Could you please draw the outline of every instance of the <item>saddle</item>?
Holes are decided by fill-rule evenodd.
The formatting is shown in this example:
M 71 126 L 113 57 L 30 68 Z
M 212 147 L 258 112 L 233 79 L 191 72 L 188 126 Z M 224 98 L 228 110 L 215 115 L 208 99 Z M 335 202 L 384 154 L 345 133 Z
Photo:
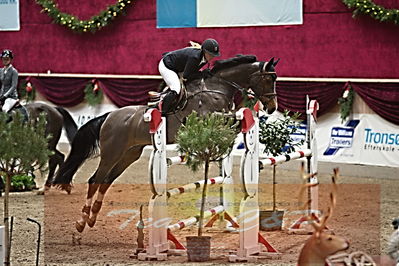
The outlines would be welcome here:
M 151 91 L 148 92 L 149 96 L 150 96 L 150 100 L 147 104 L 149 108 L 158 108 L 160 103 L 162 102 L 163 98 L 168 92 L 170 90 L 169 87 L 165 86 L 166 87 L 163 87 L 161 92 Z M 178 110 L 180 110 L 184 108 L 187 102 L 187 91 L 185 86 L 183 82 L 181 80 L 181 90 L 178 96 L 177 102 L 175 105 L 174 112 Z
M 19 100 L 9 98 L 5 100 L 3 104 L 1 103 L 0 102 L 1 111 L 9 115 L 8 116 L 7 123 L 12 121 L 12 114 L 18 112 L 22 115 L 24 119 L 23 120 L 24 122 L 28 122 L 29 120 L 29 114 L 27 110 L 24 106 L 20 104 Z M 14 101 L 6 101 L 10 99 Z

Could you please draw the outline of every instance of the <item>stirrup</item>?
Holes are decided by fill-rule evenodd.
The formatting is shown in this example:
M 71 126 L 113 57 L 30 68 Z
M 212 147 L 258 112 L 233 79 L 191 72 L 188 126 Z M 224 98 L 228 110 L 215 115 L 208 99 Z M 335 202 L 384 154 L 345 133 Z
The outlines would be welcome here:
M 147 106 L 151 108 L 157 108 L 158 107 L 160 102 L 161 102 L 159 99 L 158 101 L 154 101 L 150 102 L 147 103 Z

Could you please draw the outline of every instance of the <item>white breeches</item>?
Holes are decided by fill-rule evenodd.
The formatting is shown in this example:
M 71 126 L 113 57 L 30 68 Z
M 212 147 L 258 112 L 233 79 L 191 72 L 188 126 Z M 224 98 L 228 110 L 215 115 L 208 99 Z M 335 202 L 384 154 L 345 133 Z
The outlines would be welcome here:
M 10 98 L 7 98 L 5 101 L 3 106 L 2 107 L 2 111 L 6 113 L 9 111 L 17 104 L 18 100 Z
M 159 71 L 164 80 L 169 88 L 174 91 L 178 94 L 180 93 L 181 88 L 179 76 L 173 71 L 167 68 L 164 63 L 162 58 L 159 64 Z

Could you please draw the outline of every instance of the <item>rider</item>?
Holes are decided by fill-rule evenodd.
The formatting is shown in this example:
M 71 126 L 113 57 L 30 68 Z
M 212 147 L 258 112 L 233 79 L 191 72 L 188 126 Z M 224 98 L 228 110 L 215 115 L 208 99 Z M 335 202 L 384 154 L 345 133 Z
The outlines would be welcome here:
M 213 39 L 206 39 L 200 47 L 189 47 L 169 52 L 163 54 L 163 57 L 159 64 L 159 71 L 169 89 L 162 102 L 162 113 L 165 114 L 173 110 L 177 104 L 178 96 L 181 90 L 181 86 L 179 77 L 179 73 L 181 73 L 183 81 L 190 81 L 203 76 L 208 71 L 203 73 L 199 71 L 203 66 L 211 61 L 215 57 L 220 56 L 219 45 L 217 41 Z
M 18 94 L 17 90 L 18 78 L 18 74 L 17 70 L 13 67 L 11 63 L 13 59 L 13 54 L 11 50 L 6 49 L 1 53 L 1 57 L 4 67 L 0 69 L 0 80 L 2 85 L 0 91 L 0 103 L 2 103 L 2 112 L 9 112 L 18 102 Z

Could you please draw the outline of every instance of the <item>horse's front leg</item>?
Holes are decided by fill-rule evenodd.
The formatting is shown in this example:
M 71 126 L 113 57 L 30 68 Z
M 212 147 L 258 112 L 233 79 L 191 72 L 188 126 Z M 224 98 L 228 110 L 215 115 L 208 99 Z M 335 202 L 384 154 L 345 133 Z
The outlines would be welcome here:
M 89 219 L 92 201 L 92 199 L 99 186 L 99 184 L 91 183 L 89 183 L 88 192 L 86 202 L 82 210 L 81 217 L 77 222 L 76 220 L 75 226 L 78 232 L 83 232 L 83 231 L 88 220 Z
M 36 193 L 39 195 L 44 195 L 45 193 L 46 192 L 50 190 L 52 183 L 54 174 L 57 167 L 57 166 L 61 166 L 61 165 L 64 161 L 65 156 L 61 152 L 57 150 L 53 150 L 54 154 L 49 158 L 49 164 L 48 168 L 49 170 L 47 178 L 43 188 L 42 188 Z M 69 184 L 64 184 L 65 189 L 69 195 L 71 192 L 71 185 Z

